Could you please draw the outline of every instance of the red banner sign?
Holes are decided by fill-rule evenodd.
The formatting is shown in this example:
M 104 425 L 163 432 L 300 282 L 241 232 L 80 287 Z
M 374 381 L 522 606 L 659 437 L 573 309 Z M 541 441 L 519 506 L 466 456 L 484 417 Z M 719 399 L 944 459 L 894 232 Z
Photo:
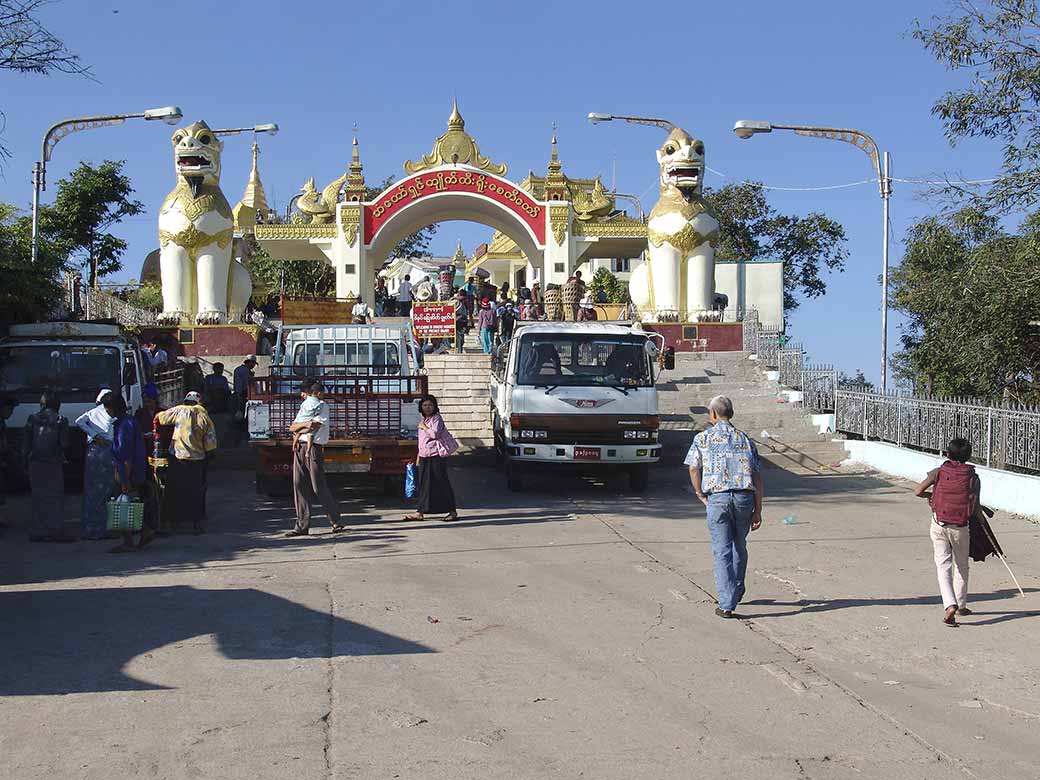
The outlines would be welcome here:
M 415 302 L 412 308 L 412 320 L 416 335 L 420 338 L 431 338 L 454 337 L 455 333 L 455 302 L 431 303 L 421 303 Z
M 529 227 L 539 244 L 545 244 L 545 221 L 544 206 L 507 180 L 491 175 L 463 169 L 449 169 L 424 172 L 405 179 L 381 193 L 376 200 L 364 207 L 364 244 L 370 244 L 382 225 L 402 208 L 424 197 L 447 192 L 476 194 L 489 198 L 513 212 L 517 218 Z

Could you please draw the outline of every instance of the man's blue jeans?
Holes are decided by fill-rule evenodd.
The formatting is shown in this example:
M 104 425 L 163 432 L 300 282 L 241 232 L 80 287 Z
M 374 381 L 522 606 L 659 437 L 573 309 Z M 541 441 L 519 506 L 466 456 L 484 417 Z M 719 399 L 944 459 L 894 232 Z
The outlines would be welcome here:
M 746 539 L 750 531 L 755 504 L 754 492 L 721 492 L 708 495 L 707 520 L 714 560 L 714 575 L 720 609 L 732 611 L 745 594 L 745 578 L 748 560 Z
M 483 354 L 489 354 L 493 351 L 494 343 L 494 330 L 487 328 L 480 328 L 480 338 Z

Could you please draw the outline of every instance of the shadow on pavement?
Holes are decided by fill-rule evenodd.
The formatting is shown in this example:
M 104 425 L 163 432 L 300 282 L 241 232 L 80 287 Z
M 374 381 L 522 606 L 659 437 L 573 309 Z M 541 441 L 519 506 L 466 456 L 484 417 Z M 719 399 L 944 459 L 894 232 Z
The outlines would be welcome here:
M 781 611 L 752 614 L 741 611 L 741 617 L 747 619 L 760 619 L 782 617 L 861 607 L 884 606 L 902 606 L 941 605 L 941 597 L 937 595 L 894 598 L 831 599 L 801 599 L 794 601 L 780 601 L 772 599 L 761 599 L 746 601 L 743 606 L 794 608 Z M 964 625 L 984 625 L 1018 618 L 1039 615 L 1040 611 L 1010 611 L 1012 612 L 989 613 L 977 612 L 961 619 Z M 1009 599 L 1020 596 L 1016 589 L 1004 589 L 985 593 L 971 593 L 970 604 Z M 992 614 L 1001 616 L 994 619 L 982 621 L 975 620 L 975 615 Z M 1026 593 L 1040 592 L 1040 588 L 1025 588 Z
M 39 590 L 0 593 L 0 623 L 6 636 L 0 662 L 0 696 L 165 689 L 169 686 L 128 676 L 122 670 L 131 660 L 163 646 L 213 634 L 219 650 L 228 659 L 257 660 L 428 653 L 433 649 L 254 589 L 199 589 L 187 586 L 166 587 Z

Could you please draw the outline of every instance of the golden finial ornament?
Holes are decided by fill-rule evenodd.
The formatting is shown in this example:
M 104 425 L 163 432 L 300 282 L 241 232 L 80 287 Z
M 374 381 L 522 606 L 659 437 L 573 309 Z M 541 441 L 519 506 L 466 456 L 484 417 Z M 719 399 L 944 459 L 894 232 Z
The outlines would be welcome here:
M 413 174 L 433 168 L 448 165 L 467 165 L 497 175 L 504 176 L 509 168 L 503 163 L 492 163 L 490 159 L 482 155 L 474 139 L 465 130 L 465 123 L 458 108 L 457 100 L 453 100 L 452 112 L 448 120 L 448 130 L 437 139 L 431 152 L 417 161 L 408 161 L 403 164 L 406 173 Z

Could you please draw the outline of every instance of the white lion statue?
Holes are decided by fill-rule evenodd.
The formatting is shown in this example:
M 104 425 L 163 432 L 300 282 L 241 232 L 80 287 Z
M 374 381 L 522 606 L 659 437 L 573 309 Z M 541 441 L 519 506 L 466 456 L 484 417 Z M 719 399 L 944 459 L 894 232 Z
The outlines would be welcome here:
M 664 143 L 656 153 L 660 167 L 660 197 L 650 213 L 648 224 L 648 251 L 646 261 L 633 271 L 629 285 L 632 300 L 647 321 L 692 321 L 701 313 L 712 309 L 714 295 L 715 247 L 719 238 L 719 223 L 710 207 L 702 198 L 704 163 L 704 144 L 679 127 L 672 127 Z
M 218 324 L 226 321 L 229 311 L 241 311 L 246 307 L 253 289 L 247 267 L 232 259 L 233 222 L 231 209 L 219 186 L 222 143 L 204 121 L 198 121 L 173 133 L 176 186 L 165 199 L 159 212 L 160 269 L 164 308 L 160 317 L 163 322 L 178 324 L 186 320 L 201 324 Z

